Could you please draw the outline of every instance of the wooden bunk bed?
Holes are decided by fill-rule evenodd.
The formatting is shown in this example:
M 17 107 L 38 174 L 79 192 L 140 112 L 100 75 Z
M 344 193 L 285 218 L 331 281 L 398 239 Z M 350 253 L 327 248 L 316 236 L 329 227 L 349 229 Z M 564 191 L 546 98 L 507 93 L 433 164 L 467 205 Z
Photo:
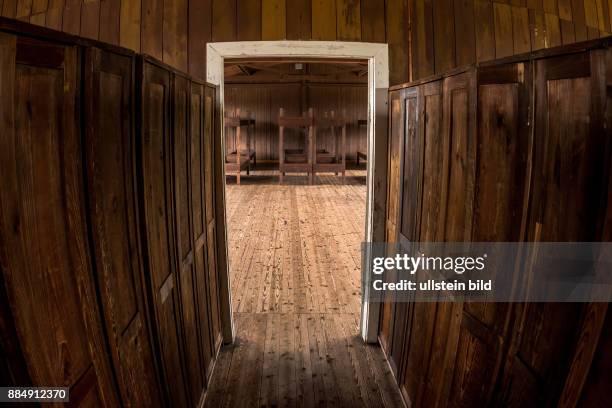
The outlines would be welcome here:
M 361 160 L 367 161 L 367 119 L 359 119 L 357 125 L 358 123 L 358 128 L 360 133 L 362 128 L 366 128 L 366 148 L 364 148 L 360 145 L 357 152 L 357 165 L 359 165 Z
M 309 184 L 313 184 L 313 168 L 312 157 L 314 133 L 314 116 L 313 109 L 309 108 L 307 115 L 297 116 L 286 116 L 283 108 L 280 108 L 278 121 L 279 129 L 279 179 L 282 184 L 284 180 L 285 173 L 307 173 L 309 178 Z M 306 130 L 306 136 L 304 139 L 303 147 L 299 149 L 285 149 L 285 129 L 287 128 Z
M 254 130 L 255 120 L 250 117 L 250 113 L 248 111 L 245 119 L 240 116 L 240 109 L 238 108 L 233 116 L 229 117 L 225 117 L 225 128 L 235 128 L 234 137 L 234 149 L 226 154 L 225 161 L 225 168 L 226 174 L 235 174 L 237 179 L 237 184 L 240 184 L 241 172 L 245 169 L 248 176 L 252 167 L 256 166 L 256 153 L 252 146 L 252 139 L 254 136 Z M 242 127 L 246 127 L 247 131 L 246 136 L 246 148 L 242 147 L 241 131 Z
M 333 109 L 328 117 L 327 113 L 323 118 L 317 119 L 316 124 L 314 145 L 316 146 L 316 140 L 318 136 L 317 130 L 328 128 L 330 131 L 330 135 L 333 141 L 333 150 L 330 152 L 324 149 L 316 149 L 316 154 L 313 155 L 313 173 L 315 176 L 317 172 L 331 172 L 337 175 L 341 173 L 343 182 L 345 181 L 346 161 L 346 125 L 345 114 L 341 117 L 336 116 Z M 335 131 L 340 128 L 340 139 Z

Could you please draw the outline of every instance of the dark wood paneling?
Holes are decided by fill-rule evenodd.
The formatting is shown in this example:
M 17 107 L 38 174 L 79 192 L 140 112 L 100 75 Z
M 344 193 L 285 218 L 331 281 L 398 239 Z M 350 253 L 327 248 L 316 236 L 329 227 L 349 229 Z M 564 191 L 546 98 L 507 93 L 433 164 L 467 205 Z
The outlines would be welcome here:
M 183 369 L 183 363 L 180 330 L 180 303 L 179 284 L 174 249 L 174 226 L 172 202 L 172 163 L 173 149 L 171 143 L 172 122 L 171 117 L 171 73 L 146 61 L 142 62 L 142 106 L 142 118 L 140 142 L 142 169 L 141 191 L 143 195 L 143 214 L 146 227 L 146 254 L 148 261 L 148 271 L 158 338 L 158 346 L 163 368 L 163 378 L 168 387 L 170 400 L 182 406 L 188 406 L 188 397 Z
M 194 257 L 195 289 L 199 330 L 199 340 L 202 360 L 201 364 L 205 382 L 211 374 L 216 351 L 213 346 L 213 341 L 219 334 L 212 333 L 211 326 L 212 321 L 208 282 L 207 249 L 208 241 L 206 223 L 206 201 L 204 184 L 205 166 L 205 145 L 204 134 L 205 130 L 204 113 L 205 106 L 204 97 L 204 86 L 192 82 L 191 88 L 190 109 L 190 136 L 191 144 L 190 148 L 191 158 L 190 166 L 192 225 L 192 237 L 194 244 Z
M 412 219 L 413 209 L 422 197 L 421 218 L 417 223 L 421 241 L 604 241 L 609 233 L 610 133 L 604 126 L 610 111 L 606 87 L 611 81 L 607 67 L 612 52 L 596 48 L 591 51 L 562 51 L 522 62 L 487 64 L 465 72 L 449 73 L 446 79 L 396 90 L 390 93 L 390 140 L 409 140 L 412 134 L 410 114 L 401 113 L 400 100 L 418 88 L 417 105 L 419 109 L 418 132 L 424 132 L 422 176 L 416 157 L 404 163 L 404 173 L 394 175 L 390 168 L 389 192 L 398 184 L 411 187 L 418 183 L 405 177 L 423 179 L 423 189 L 397 210 L 395 201 L 389 199 L 387 212 L 404 221 Z M 527 304 L 481 303 L 393 304 L 383 303 L 380 339 L 405 398 L 411 406 L 574 406 L 579 401 L 594 355 L 602 355 L 597 346 L 606 314 L 607 304 L 535 303 Z M 398 224 L 387 219 L 388 240 L 392 243 Z M 401 222 L 400 238 L 409 241 L 410 222 Z M 589 401 L 600 401 L 596 385 L 589 382 Z M 396 344 L 402 337 L 396 330 L 403 330 L 404 353 L 398 358 Z M 404 118 L 405 128 L 393 125 L 393 115 Z
M 218 248 L 216 226 L 215 191 L 214 184 L 215 176 L 213 158 L 215 143 L 214 139 L 218 125 L 215 124 L 216 119 L 215 110 L 215 89 L 207 86 L 205 89 L 204 100 L 204 167 L 205 171 L 204 182 L 204 188 L 206 215 L 206 232 L 208 271 L 207 277 L 208 281 L 208 293 L 210 310 L 211 332 L 213 349 L 216 353 L 220 346 L 222 338 L 221 333 L 221 318 L 220 313 L 219 290 L 217 258 L 216 252 Z
M 122 398 L 126 405 L 152 405 L 160 398 L 145 306 L 142 279 L 142 261 L 140 256 L 135 198 L 136 188 L 135 184 L 134 91 L 134 58 L 110 53 L 99 49 L 91 48 L 86 51 L 85 72 L 85 146 L 90 218 L 97 276 L 108 340 Z
M 3 119 L 0 125 L 0 164 L 2 175 L 0 205 L 0 257 L 6 294 L 1 301 L 9 303 L 17 335 L 32 383 L 37 385 L 52 384 L 71 387 L 72 402 L 79 403 L 79 393 L 92 395 L 92 404 L 115 405 L 119 403 L 116 396 L 109 362 L 106 357 L 102 325 L 96 300 L 86 224 L 79 126 L 77 77 L 80 68 L 76 48 L 0 33 L 0 89 L 4 98 L 0 108 Z
M 196 297 L 198 288 L 195 280 L 194 259 L 195 255 L 192 228 L 192 215 L 190 183 L 191 170 L 190 151 L 191 139 L 189 126 L 191 89 L 189 80 L 174 74 L 173 81 L 173 150 L 174 198 L 176 238 L 176 254 L 182 318 L 182 329 L 185 351 L 184 365 L 193 406 L 200 400 L 203 388 L 200 347 Z

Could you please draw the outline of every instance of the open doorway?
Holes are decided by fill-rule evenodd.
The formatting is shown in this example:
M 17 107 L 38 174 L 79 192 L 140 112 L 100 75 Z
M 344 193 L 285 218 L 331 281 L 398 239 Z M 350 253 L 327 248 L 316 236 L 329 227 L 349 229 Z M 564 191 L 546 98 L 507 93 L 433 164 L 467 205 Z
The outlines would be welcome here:
M 367 135 L 367 158 L 365 231 L 364 242 L 382 242 L 385 238 L 385 226 L 387 155 L 387 105 L 389 69 L 388 64 L 388 45 L 383 44 L 348 42 L 302 41 L 257 41 L 255 42 L 238 42 L 208 43 L 207 48 L 207 81 L 218 86 L 219 121 L 225 116 L 224 107 L 225 85 L 224 87 L 225 60 L 240 58 L 246 59 L 287 58 L 343 60 L 366 60 L 368 64 L 367 77 L 367 89 L 368 99 L 366 131 Z M 230 277 L 227 259 L 226 217 L 217 217 L 217 234 L 220 246 L 218 256 L 220 287 L 220 300 L 223 335 L 226 343 L 231 342 L 235 333 L 231 304 Z M 216 174 L 224 175 L 216 178 L 216 192 L 217 212 L 226 214 L 225 199 L 225 128 L 221 127 L 217 131 L 214 158 Z M 361 338 L 367 342 L 377 342 L 379 305 L 362 301 L 359 319 Z
M 255 398 L 242 404 L 276 405 L 280 402 L 291 405 L 297 399 L 375 404 L 381 398 L 399 398 L 399 394 L 384 393 L 381 387 L 395 388 L 380 347 L 366 344 L 377 340 L 378 309 L 363 302 L 361 294 L 361 241 L 383 241 L 385 228 L 373 219 L 384 220 L 386 164 L 387 45 L 381 44 L 306 42 L 213 43 L 208 45 L 208 80 L 220 85 L 221 116 L 226 124 L 217 135 L 216 168 L 224 176 L 217 197 L 227 217 L 217 231 L 226 234 L 228 275 L 220 271 L 222 310 L 225 305 L 224 335 L 237 339 L 234 345 L 221 351 L 207 403 L 227 403 L 228 398 Z
M 285 314 L 268 318 L 268 326 L 296 319 L 292 326 L 298 326 L 301 318 L 325 320 L 322 314 L 334 314 L 337 325 L 347 323 L 346 330 L 356 327 L 361 309 L 361 244 L 365 236 L 367 139 L 367 60 L 249 59 L 225 59 L 224 95 L 226 202 L 228 253 L 233 313 L 237 323 L 252 313 Z M 350 329 L 350 335 L 358 334 L 354 329 Z

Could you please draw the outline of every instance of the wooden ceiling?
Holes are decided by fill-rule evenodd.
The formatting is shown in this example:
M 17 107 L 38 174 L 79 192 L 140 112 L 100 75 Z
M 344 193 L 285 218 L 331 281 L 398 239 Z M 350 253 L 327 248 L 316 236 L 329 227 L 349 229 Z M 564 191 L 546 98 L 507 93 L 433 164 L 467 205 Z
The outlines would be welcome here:
M 282 60 L 260 59 L 255 60 L 235 59 L 228 59 L 225 64 L 225 83 L 331 83 L 354 84 L 367 84 L 368 61 L 360 60 L 328 60 L 324 62 L 320 60 Z

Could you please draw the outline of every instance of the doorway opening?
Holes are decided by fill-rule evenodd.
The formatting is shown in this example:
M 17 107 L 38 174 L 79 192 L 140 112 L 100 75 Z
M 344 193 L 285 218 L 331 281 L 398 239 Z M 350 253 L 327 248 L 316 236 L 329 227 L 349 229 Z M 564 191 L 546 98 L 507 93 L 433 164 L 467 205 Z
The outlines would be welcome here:
M 386 202 L 388 65 L 386 44 L 282 41 L 274 42 L 211 43 L 207 50 L 207 81 L 218 85 L 219 123 L 224 123 L 216 133 L 215 154 L 216 190 L 217 212 L 226 216 L 217 218 L 217 241 L 228 246 L 219 250 L 219 283 L 224 343 L 235 343 L 221 350 L 212 379 L 207 402 L 211 406 L 227 404 L 237 398 L 243 406 L 293 405 L 295 401 L 335 401 L 340 405 L 373 405 L 386 398 L 392 407 L 401 401 L 388 368 L 381 348 L 376 344 L 379 312 L 378 304 L 368 304 L 361 292 L 361 242 L 383 241 Z
M 367 112 L 364 125 L 367 141 L 364 154 L 367 158 L 366 173 L 365 223 L 363 242 L 384 241 L 384 223 L 386 203 L 387 139 L 388 50 L 388 46 L 384 44 L 308 41 L 263 41 L 261 42 L 241 42 L 209 43 L 207 47 L 207 81 L 218 86 L 219 120 L 229 116 L 225 104 L 226 85 L 225 80 L 225 63 L 239 60 L 247 60 L 263 63 L 281 59 L 299 61 L 294 63 L 301 64 L 315 60 L 329 62 L 345 63 L 359 61 L 367 61 L 367 90 Z M 227 229 L 227 211 L 225 194 L 226 130 L 224 126 L 217 130 L 214 157 L 216 174 L 224 176 L 217 177 L 216 192 L 217 210 L 221 213 L 225 213 L 226 217 L 218 217 L 217 234 L 221 244 L 225 243 L 227 247 L 219 249 L 219 267 L 221 315 L 225 342 L 229 343 L 233 341 L 235 334 L 234 320 L 232 313 L 231 275 L 229 268 Z M 365 296 L 360 298 L 360 313 L 358 319 L 360 335 L 364 341 L 375 343 L 377 339 L 379 305 L 362 301 Z M 236 164 L 240 169 L 242 156 L 239 151 Z

